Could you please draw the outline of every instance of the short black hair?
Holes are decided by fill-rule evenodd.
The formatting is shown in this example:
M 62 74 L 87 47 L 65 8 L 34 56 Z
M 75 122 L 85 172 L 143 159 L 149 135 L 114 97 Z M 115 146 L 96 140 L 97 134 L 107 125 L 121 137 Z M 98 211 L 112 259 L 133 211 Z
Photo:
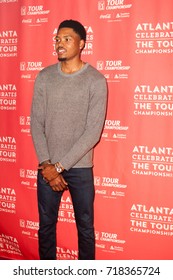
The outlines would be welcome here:
M 61 22 L 58 28 L 58 30 L 62 28 L 71 28 L 79 35 L 82 40 L 84 40 L 85 43 L 86 41 L 86 31 L 83 25 L 78 21 L 70 19 L 71 20 L 65 20 Z

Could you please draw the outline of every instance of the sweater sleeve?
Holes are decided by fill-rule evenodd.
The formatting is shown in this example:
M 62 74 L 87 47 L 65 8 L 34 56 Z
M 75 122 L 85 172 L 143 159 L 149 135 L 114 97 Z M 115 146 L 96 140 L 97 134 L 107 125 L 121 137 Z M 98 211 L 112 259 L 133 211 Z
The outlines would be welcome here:
M 45 134 L 45 118 L 46 106 L 45 81 L 42 77 L 41 72 L 37 77 L 34 84 L 34 92 L 31 109 L 31 133 L 34 145 L 39 162 L 42 162 L 49 159 L 50 158 Z
M 106 81 L 104 77 L 101 77 L 93 82 L 90 89 L 90 101 L 88 111 L 86 124 L 85 129 L 83 133 L 76 143 L 74 144 L 70 150 L 64 157 L 60 159 L 61 164 L 63 165 L 66 170 L 68 170 L 74 166 L 78 161 L 96 145 L 100 138 L 104 123 L 106 111 L 107 103 L 107 86 Z

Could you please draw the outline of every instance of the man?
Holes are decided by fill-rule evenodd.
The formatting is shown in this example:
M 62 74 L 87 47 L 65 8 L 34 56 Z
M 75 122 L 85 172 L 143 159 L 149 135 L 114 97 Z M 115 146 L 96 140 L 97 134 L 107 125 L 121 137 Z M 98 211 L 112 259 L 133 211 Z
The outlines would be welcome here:
M 93 219 L 94 214 L 93 210 L 94 196 L 93 171 L 93 148 L 100 139 L 105 117 L 107 97 L 107 88 L 104 76 L 88 63 L 84 63 L 81 59 L 81 52 L 85 46 L 86 36 L 86 31 L 82 24 L 74 20 L 64 20 L 59 26 L 57 33 L 55 47 L 58 57 L 59 63 L 44 68 L 38 75 L 35 82 L 34 92 L 31 115 L 31 131 L 34 144 L 39 161 L 38 178 L 38 197 L 39 219 L 39 249 L 40 259 L 56 259 L 56 226 L 59 206 L 63 192 L 68 189 L 72 199 L 78 235 L 78 246 L 79 254 L 78 258 L 82 260 L 95 259 L 95 243 Z

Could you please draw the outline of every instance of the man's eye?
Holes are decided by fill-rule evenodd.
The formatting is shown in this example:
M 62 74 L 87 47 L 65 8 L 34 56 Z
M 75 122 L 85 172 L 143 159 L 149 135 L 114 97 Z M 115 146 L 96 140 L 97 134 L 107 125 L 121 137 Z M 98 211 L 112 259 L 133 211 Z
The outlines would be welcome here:
M 60 42 L 60 40 L 56 35 L 55 38 L 56 42 Z

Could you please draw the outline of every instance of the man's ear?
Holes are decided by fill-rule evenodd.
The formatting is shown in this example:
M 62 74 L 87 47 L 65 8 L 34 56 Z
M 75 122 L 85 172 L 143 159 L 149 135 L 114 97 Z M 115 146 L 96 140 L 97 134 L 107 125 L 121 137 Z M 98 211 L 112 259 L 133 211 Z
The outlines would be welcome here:
M 82 50 L 85 46 L 85 42 L 82 38 L 82 40 L 80 40 L 80 49 Z

